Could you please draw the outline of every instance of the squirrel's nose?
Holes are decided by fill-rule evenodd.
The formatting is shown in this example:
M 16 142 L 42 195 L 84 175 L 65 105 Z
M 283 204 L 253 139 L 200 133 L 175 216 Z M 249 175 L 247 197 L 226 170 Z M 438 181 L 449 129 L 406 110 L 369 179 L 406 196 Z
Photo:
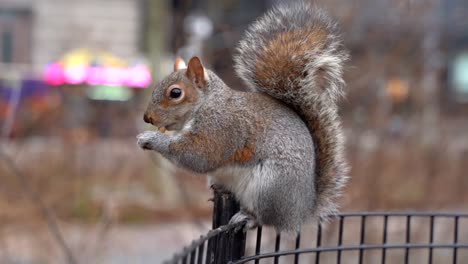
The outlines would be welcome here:
M 145 113 L 143 117 L 144 122 L 152 124 L 152 121 L 150 117 Z

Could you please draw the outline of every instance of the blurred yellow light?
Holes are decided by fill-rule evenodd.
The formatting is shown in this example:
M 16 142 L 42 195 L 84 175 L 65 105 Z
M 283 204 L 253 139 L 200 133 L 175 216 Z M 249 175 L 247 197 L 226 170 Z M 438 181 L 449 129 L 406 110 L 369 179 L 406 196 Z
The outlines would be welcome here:
M 386 88 L 387 93 L 391 98 L 393 101 L 397 102 L 401 102 L 407 99 L 409 92 L 409 87 L 406 81 L 404 81 L 398 78 L 395 78 L 388 80 Z

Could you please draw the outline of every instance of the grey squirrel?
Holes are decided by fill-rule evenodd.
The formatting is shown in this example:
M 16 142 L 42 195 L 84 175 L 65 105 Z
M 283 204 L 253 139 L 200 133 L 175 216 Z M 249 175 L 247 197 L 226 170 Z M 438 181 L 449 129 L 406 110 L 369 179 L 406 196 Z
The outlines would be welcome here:
M 241 211 L 232 217 L 231 222 L 247 221 L 247 226 L 252 227 L 258 224 L 274 226 L 277 230 L 295 231 L 310 218 L 323 219 L 337 211 L 335 201 L 348 176 L 348 168 L 344 156 L 344 141 L 339 120 L 337 103 L 344 95 L 343 64 L 349 57 L 343 46 L 337 26 L 324 12 L 305 3 L 298 3 L 274 7 L 250 26 L 238 46 L 234 69 L 252 91 L 244 92 L 231 89 L 214 73 L 205 68 L 198 56 L 191 58 L 186 69 L 183 60 L 176 60 L 174 71 L 156 86 L 143 120 L 157 127 L 177 131 L 171 135 L 157 131 L 147 131 L 137 135 L 140 148 L 156 151 L 180 167 L 199 173 L 209 173 L 215 183 L 232 192 L 241 204 Z

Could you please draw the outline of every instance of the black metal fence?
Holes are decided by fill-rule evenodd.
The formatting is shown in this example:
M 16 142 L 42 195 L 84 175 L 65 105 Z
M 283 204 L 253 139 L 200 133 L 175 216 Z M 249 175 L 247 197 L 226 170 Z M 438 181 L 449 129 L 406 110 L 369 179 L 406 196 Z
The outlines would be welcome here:
M 273 229 L 260 227 L 243 233 L 241 224 L 233 225 L 226 225 L 233 214 L 239 209 L 229 193 L 216 193 L 214 200 L 213 230 L 196 240 L 167 263 L 226 264 L 257 263 L 317 263 L 430 263 L 468 263 L 468 214 L 454 213 L 422 213 L 418 212 L 378 213 L 343 213 L 332 217 L 331 221 L 325 225 L 307 226 L 297 234 L 286 234 L 276 233 Z

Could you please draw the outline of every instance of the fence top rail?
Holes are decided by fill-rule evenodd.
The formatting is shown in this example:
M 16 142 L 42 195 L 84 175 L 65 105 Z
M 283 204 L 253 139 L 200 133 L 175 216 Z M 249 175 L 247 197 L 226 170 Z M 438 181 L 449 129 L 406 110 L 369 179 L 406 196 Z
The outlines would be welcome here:
M 352 246 L 321 247 L 301 249 L 280 251 L 276 252 L 266 253 L 250 256 L 244 257 L 236 261 L 230 262 L 230 264 L 239 264 L 254 260 L 266 258 L 270 258 L 278 256 L 295 255 L 295 254 L 312 253 L 334 251 L 341 251 L 364 250 L 371 250 L 394 249 L 456 249 L 461 248 L 465 249 L 468 248 L 468 244 L 435 244 L 431 243 L 425 244 L 411 244 L 395 244 L 373 245 L 367 245 L 367 244 Z
M 464 217 L 462 218 L 468 217 L 468 213 L 446 212 L 426 212 L 403 211 L 399 212 L 345 212 L 330 216 L 333 218 L 344 217 L 350 217 L 373 216 L 383 217 L 388 216 L 400 216 L 405 217 L 403 216 L 418 217 L 433 217 L 431 216 L 438 217 Z
M 383 244 L 365 244 L 361 236 L 361 244 L 357 245 L 339 245 L 335 247 L 319 246 L 312 248 L 298 248 L 294 250 L 279 251 L 254 255 L 250 256 L 245 256 L 237 260 L 229 263 L 236 264 L 245 263 L 249 261 L 267 258 L 277 257 L 287 255 L 296 255 L 306 253 L 313 253 L 335 251 L 339 252 L 344 251 L 357 250 L 361 251 L 365 250 L 386 249 L 412 249 L 425 248 L 430 249 L 443 248 L 456 250 L 459 249 L 468 249 L 468 244 L 459 243 L 457 238 L 458 234 L 459 218 L 468 218 L 468 213 L 450 212 L 431 212 L 409 211 L 399 211 L 395 212 L 345 212 L 334 215 L 330 215 L 330 221 L 334 221 L 339 220 L 340 228 L 343 226 L 343 220 L 350 218 L 362 218 L 361 230 L 365 230 L 363 227 L 366 217 L 384 218 L 386 223 L 389 218 L 398 217 L 407 217 L 407 228 L 409 225 L 411 217 L 420 217 L 431 218 L 431 228 L 433 228 L 433 220 L 437 218 L 446 218 L 455 220 L 454 225 L 455 239 L 453 244 L 434 244 L 432 240 L 425 244 L 415 244 L 409 243 L 409 234 L 407 230 L 407 243 L 401 244 L 387 244 L 384 239 Z M 178 263 L 178 261 L 186 259 L 190 254 L 193 257 L 198 247 L 213 238 L 217 239 L 221 236 L 228 234 L 232 232 L 236 233 L 242 229 L 246 221 L 237 223 L 224 225 L 210 231 L 198 239 L 194 240 L 189 246 L 183 248 L 179 253 L 174 255 L 170 260 L 163 263 Z M 203 256 L 203 253 L 198 252 L 198 256 Z M 322 224 L 319 224 L 319 231 Z M 262 230 L 260 226 L 258 230 Z M 243 243 L 241 240 L 237 242 Z

